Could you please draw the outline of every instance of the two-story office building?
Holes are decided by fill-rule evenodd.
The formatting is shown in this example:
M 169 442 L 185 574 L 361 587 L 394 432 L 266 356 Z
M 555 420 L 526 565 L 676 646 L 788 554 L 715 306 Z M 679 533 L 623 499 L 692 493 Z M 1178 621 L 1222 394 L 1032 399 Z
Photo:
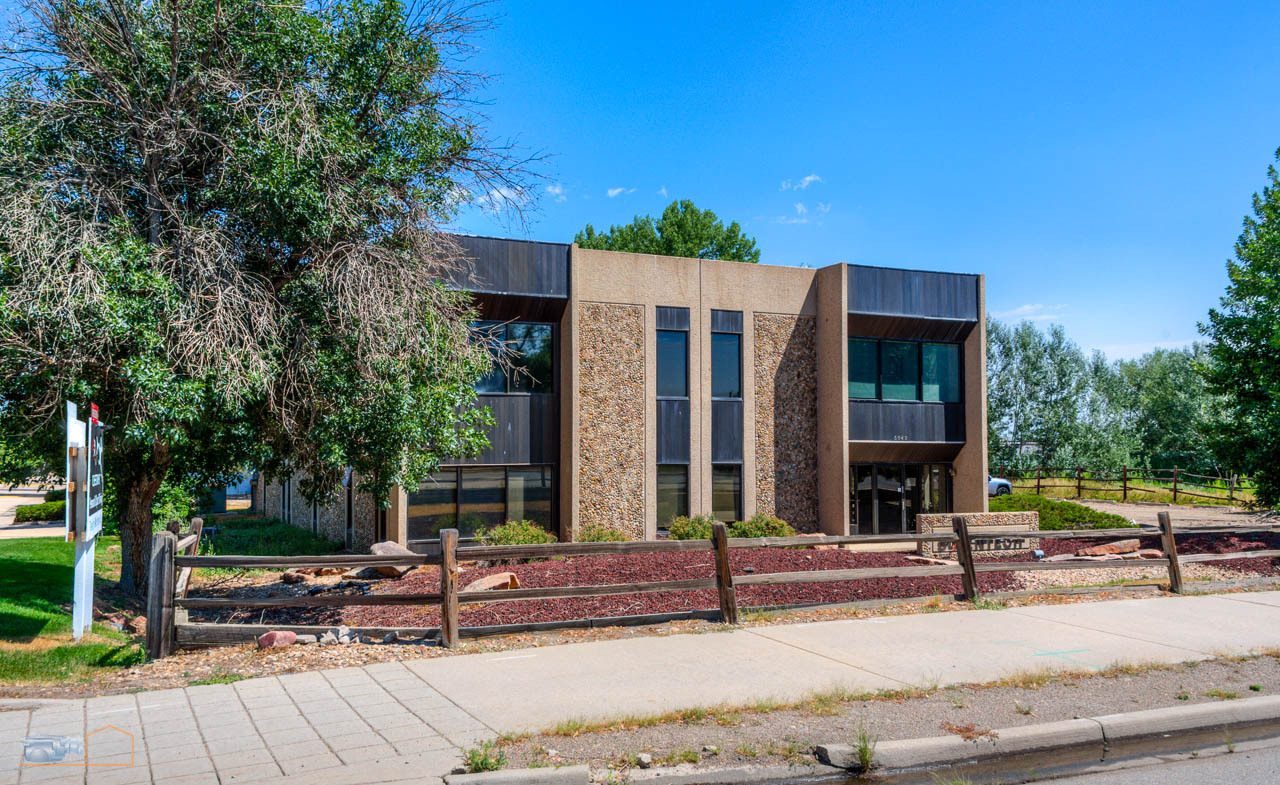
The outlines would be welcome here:
M 654 538 L 678 515 L 708 514 L 729 522 L 764 512 L 785 519 L 798 530 L 833 534 L 910 532 L 917 512 L 986 511 L 986 412 L 984 291 L 982 276 L 844 264 L 814 269 L 588 250 L 572 245 L 464 236 L 458 238 L 472 261 L 451 283 L 473 292 L 488 340 L 506 343 L 512 370 L 496 370 L 479 383 L 479 404 L 490 408 L 496 421 L 483 455 L 449 463 L 419 487 L 400 491 L 382 516 L 346 499 L 347 540 L 353 545 L 375 538 L 430 540 L 445 527 L 457 526 L 463 534 L 510 519 L 533 519 L 568 541 L 582 525 L 595 524 L 619 530 L 632 538 Z M 266 511 L 288 518 L 288 484 L 266 488 Z M 299 521 L 317 526 L 323 510 Z

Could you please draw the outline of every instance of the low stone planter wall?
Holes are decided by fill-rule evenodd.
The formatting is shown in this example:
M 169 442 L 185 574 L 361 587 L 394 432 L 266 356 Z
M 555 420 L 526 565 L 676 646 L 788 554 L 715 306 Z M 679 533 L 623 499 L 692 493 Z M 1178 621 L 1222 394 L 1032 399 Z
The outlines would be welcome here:
M 1039 531 L 1038 513 L 1033 511 L 1012 512 L 960 513 L 966 520 L 971 536 L 997 534 L 1002 535 L 995 539 L 973 541 L 974 554 L 987 555 L 1024 554 L 1039 547 L 1039 539 L 1027 534 Z M 918 533 L 937 533 L 953 531 L 953 518 L 958 514 L 948 513 L 944 514 L 920 514 L 916 516 L 917 529 Z M 955 542 L 925 542 L 923 546 L 923 554 L 937 558 L 955 558 Z

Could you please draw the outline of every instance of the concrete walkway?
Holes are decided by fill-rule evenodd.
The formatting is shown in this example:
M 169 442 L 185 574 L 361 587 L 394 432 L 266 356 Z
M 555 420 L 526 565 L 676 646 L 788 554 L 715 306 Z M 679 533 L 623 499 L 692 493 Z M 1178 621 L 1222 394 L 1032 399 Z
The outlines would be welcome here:
M 64 522 L 43 523 L 33 524 L 29 523 L 15 524 L 15 511 L 18 506 L 42 503 L 44 491 L 32 488 L 0 489 L 0 539 L 63 536 L 65 528 Z
M 752 628 L 702 634 L 613 640 L 259 678 L 232 683 L 74 701 L 0 702 L 0 782 L 183 785 L 200 783 L 337 784 L 435 782 L 460 759 L 461 750 L 504 731 L 543 729 L 563 720 L 747 702 L 770 697 L 786 699 L 837 686 L 857 690 L 983 682 L 1025 671 L 1099 669 L 1118 663 L 1181 662 L 1280 647 L 1280 592 L 1194 597 L 1174 597 L 984 611 L 966 611 Z M 88 736 L 88 766 L 22 767 L 20 739 L 35 733 Z

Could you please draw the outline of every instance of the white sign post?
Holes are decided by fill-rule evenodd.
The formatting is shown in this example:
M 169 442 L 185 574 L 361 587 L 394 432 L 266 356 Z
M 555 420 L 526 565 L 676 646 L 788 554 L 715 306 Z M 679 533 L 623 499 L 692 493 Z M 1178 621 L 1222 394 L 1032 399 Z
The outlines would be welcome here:
M 78 641 L 92 625 L 94 566 L 96 537 L 101 532 L 104 483 L 102 462 L 103 448 L 103 426 L 99 420 L 97 407 L 91 403 L 91 415 L 88 423 L 78 419 L 76 404 L 67 402 L 66 504 L 65 509 L 66 539 L 75 543 L 72 630 L 73 638 Z

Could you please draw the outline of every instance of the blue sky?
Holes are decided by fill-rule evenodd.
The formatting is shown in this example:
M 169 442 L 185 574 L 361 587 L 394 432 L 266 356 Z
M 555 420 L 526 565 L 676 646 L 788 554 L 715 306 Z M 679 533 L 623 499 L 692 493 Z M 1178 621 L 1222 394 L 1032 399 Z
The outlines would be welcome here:
M 601 229 L 685 198 L 739 223 L 759 240 L 766 263 L 820 266 L 841 261 L 987 274 L 989 313 L 1059 323 L 1083 346 L 1118 358 L 1197 339 L 1197 325 L 1225 288 L 1225 261 L 1280 141 L 1279 3 L 1265 3 L 717 3 L 566 3 L 496 1 L 497 28 L 482 35 L 471 68 L 496 76 L 483 92 L 493 133 L 549 155 L 528 224 L 513 226 L 475 209 L 460 216 L 454 228 L 468 232 L 567 242 L 588 221 Z

